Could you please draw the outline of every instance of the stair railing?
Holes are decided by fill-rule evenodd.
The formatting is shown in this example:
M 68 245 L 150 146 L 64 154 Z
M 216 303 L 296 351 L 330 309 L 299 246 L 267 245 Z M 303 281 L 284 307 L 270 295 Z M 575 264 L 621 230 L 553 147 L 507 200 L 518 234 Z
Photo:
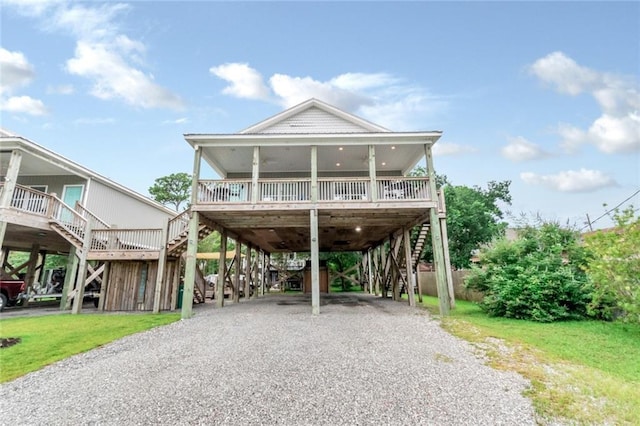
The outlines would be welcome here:
M 88 221 L 72 208 L 67 205 L 54 194 L 51 194 L 51 197 L 49 207 L 50 218 L 81 242 L 83 241 L 87 222 Z
M 190 217 L 190 210 L 185 210 L 185 211 L 171 219 L 170 218 L 168 229 L 167 241 L 171 242 L 177 239 L 188 229 Z

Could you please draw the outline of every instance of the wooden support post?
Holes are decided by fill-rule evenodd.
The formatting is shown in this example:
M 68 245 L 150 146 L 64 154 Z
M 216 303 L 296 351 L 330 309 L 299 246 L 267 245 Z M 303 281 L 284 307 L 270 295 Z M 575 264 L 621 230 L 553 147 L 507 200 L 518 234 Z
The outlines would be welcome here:
M 450 298 L 445 273 L 442 236 L 437 208 L 430 208 L 430 225 L 432 240 L 432 244 L 434 260 L 434 264 L 436 275 L 436 282 L 438 293 L 440 316 L 448 316 L 450 308 Z M 425 148 L 427 169 L 429 180 L 431 198 L 437 200 L 436 177 L 435 171 L 433 165 L 433 161 L 431 145 L 426 143 Z
M 442 188 L 440 193 L 439 202 L 441 203 L 440 208 L 439 220 L 441 231 L 441 235 L 443 247 L 444 264 L 446 275 L 447 285 L 449 292 L 450 308 L 455 309 L 455 297 L 451 265 L 448 241 L 448 234 L 446 220 L 446 205 L 445 201 L 444 188 Z
M 177 308 L 177 303 L 179 290 L 180 278 L 180 272 L 182 268 L 182 263 L 183 261 L 181 256 L 176 260 L 176 264 L 173 271 L 172 284 L 171 292 L 170 309 L 171 311 L 175 311 Z
M 257 204 L 259 197 L 259 177 L 260 155 L 260 146 L 254 146 L 253 152 L 252 175 L 252 179 L 251 202 L 253 204 Z
M 7 208 L 11 205 L 11 202 L 19 174 L 20 167 L 22 156 L 21 152 L 17 150 L 12 150 L 8 166 L 4 179 L 4 184 L 2 188 L 2 192 L 0 194 L 0 209 Z M 3 220 L 0 223 L 0 247 L 3 247 L 7 226 L 7 221 Z
M 216 291 L 216 307 L 221 308 L 224 306 L 224 290 L 226 283 L 226 278 L 227 274 L 226 267 L 227 236 L 225 228 L 220 231 L 221 236 L 220 241 L 220 248 L 219 265 L 215 291 Z
M 27 272 L 25 277 L 26 287 L 26 293 L 29 294 L 35 280 L 35 276 L 38 259 L 39 251 L 39 245 L 35 243 L 32 247 L 29 258 Z M 28 305 L 29 300 L 27 298 L 24 303 L 26 307 L 27 303 Z
M 197 261 L 196 257 L 197 253 L 197 247 L 199 236 L 199 213 L 193 210 L 193 206 L 197 204 L 198 200 L 199 181 L 202 151 L 200 146 L 196 145 L 195 148 L 192 179 L 191 198 L 191 216 L 189 222 L 185 267 L 185 273 L 183 285 L 181 316 L 182 319 L 187 319 L 192 317 L 193 299 L 196 274 Z
M 247 242 L 246 249 L 245 262 L 244 297 L 245 301 L 250 299 L 250 293 L 252 273 L 252 255 L 251 257 L 252 248 L 251 244 Z
M 366 253 L 367 259 L 367 267 L 369 294 L 374 294 L 373 281 L 374 277 L 373 274 L 374 274 L 372 266 L 372 250 L 373 249 L 369 248 Z
M 240 273 L 242 265 L 241 260 L 242 253 L 241 252 L 242 244 L 240 240 L 236 238 L 235 253 L 235 259 L 233 295 L 233 303 L 239 303 L 240 289 Z
M 312 314 L 317 316 L 320 312 L 320 300 L 319 253 L 318 228 L 318 213 L 317 209 L 310 209 L 310 225 L 311 247 L 311 257 L 312 305 Z
M 165 280 L 164 280 L 166 260 L 166 252 L 168 241 L 167 242 L 168 234 L 168 230 L 170 219 L 167 219 L 167 222 L 163 228 L 161 240 L 163 243 L 159 253 L 157 273 L 156 277 L 153 307 L 153 313 L 159 313 L 161 308 L 161 300 L 163 287 Z
M 259 290 L 262 284 L 262 276 L 259 272 L 262 270 L 263 258 L 263 252 L 257 246 L 255 249 L 255 258 L 254 281 L 254 287 L 253 292 L 251 296 L 251 300 L 257 298 Z
M 373 270 L 375 274 L 374 279 L 374 293 L 377 297 L 380 293 L 380 276 L 379 261 L 380 245 L 379 247 L 374 248 L 372 254 L 373 266 Z
M 405 260 L 406 275 L 407 291 L 408 296 L 409 306 L 415 306 L 415 288 L 413 276 L 411 253 L 410 234 L 409 229 L 405 227 L 403 230 L 404 254 Z
M 420 270 L 419 264 L 420 265 L 419 260 L 416 266 L 415 276 L 416 278 L 416 283 L 418 291 L 418 300 L 421 305 L 423 301 L 422 292 L 422 284 Z
M 78 268 L 78 275 L 75 281 L 74 297 L 72 309 L 72 314 L 77 314 L 81 313 L 83 303 L 85 287 L 85 283 L 87 268 L 87 258 L 91 243 L 92 222 L 87 220 L 84 231 L 84 235 Z
M 387 275 L 387 255 L 386 253 L 387 245 L 385 241 L 381 246 L 380 256 L 381 276 L 381 294 L 382 298 L 387 298 L 388 295 L 386 283 L 388 278 Z
M 77 249 L 73 245 L 70 250 L 69 255 L 67 261 L 66 270 L 61 299 L 60 306 L 60 310 L 66 310 L 70 309 L 69 299 L 69 295 L 71 287 L 76 280 L 78 264 L 79 259 L 77 255 Z
M 100 311 L 104 311 L 106 302 L 105 298 L 107 294 L 108 289 L 109 277 L 111 262 L 106 262 L 105 264 L 100 291 L 99 297 L 98 308 L 96 308 Z
M 369 185 L 370 198 L 374 203 L 378 198 L 376 180 L 377 182 L 377 174 L 375 162 L 375 145 L 369 145 L 368 148 L 369 175 L 370 180 Z

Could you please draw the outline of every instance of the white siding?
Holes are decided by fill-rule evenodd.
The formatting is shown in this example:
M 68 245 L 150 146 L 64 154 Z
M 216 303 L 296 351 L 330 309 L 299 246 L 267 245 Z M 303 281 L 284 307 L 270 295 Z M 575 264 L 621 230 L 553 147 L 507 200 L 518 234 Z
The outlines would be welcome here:
M 89 193 L 86 205 L 88 209 L 110 225 L 115 225 L 119 228 L 158 228 L 166 225 L 167 218 L 172 216 L 167 212 L 143 202 L 94 180 L 92 180 L 89 189 Z
M 362 127 L 335 115 L 329 113 L 317 107 L 312 107 L 295 115 L 266 128 L 259 132 L 261 134 L 277 134 L 340 133 L 354 133 L 371 132 L 363 127 Z

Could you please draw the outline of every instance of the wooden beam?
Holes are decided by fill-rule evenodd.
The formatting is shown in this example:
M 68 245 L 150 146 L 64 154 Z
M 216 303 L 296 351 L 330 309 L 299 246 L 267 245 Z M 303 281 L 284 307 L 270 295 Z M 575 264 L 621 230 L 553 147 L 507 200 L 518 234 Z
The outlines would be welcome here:
M 111 262 L 106 262 L 104 266 L 103 277 L 100 290 L 98 305 L 98 311 L 105 311 L 105 298 L 107 293 L 107 289 L 109 282 L 109 274 Z
M 415 306 L 415 294 L 413 278 L 412 263 L 411 254 L 410 233 L 408 228 L 404 228 L 404 233 L 403 237 L 404 243 L 404 250 L 405 264 L 407 279 L 407 291 L 409 303 L 409 306 Z
M 260 191 L 259 184 L 259 177 L 260 155 L 260 146 L 253 146 L 252 179 L 251 203 L 255 205 L 258 201 L 259 189 Z
M 439 218 L 443 248 L 444 260 L 444 264 L 446 275 L 447 285 L 449 292 L 450 308 L 455 309 L 455 297 L 450 257 L 448 241 L 448 235 L 446 219 L 446 206 L 444 194 L 444 188 L 442 188 L 439 199 L 442 203 L 440 209 Z
M 194 284 L 195 284 L 197 261 L 196 257 L 199 234 L 199 213 L 192 210 L 189 222 L 189 226 L 185 265 L 185 274 L 183 286 L 181 317 L 183 319 L 191 318 L 193 314 L 192 310 L 193 306 Z M 199 181 L 202 152 L 201 146 L 196 145 L 194 151 L 194 157 L 191 194 L 191 206 L 197 205 L 198 200 Z
M 218 274 L 216 284 L 216 307 L 221 308 L 224 306 L 224 288 L 226 284 L 226 278 L 227 274 L 226 267 L 226 260 L 224 260 L 227 249 L 227 237 L 226 230 L 223 229 L 220 233 L 221 234 L 220 243 L 220 253 L 221 259 L 219 262 Z
M 241 254 L 242 243 L 240 240 L 236 240 L 235 248 L 236 252 L 235 259 L 235 263 L 233 289 L 233 303 L 239 303 L 240 289 L 240 274 L 242 265 L 241 260 L 242 252 Z
M 244 295 L 244 300 L 250 300 L 250 290 L 251 286 L 250 286 L 252 279 L 252 257 L 251 253 L 252 251 L 252 247 L 251 243 L 246 244 L 245 266 Z
M 77 250 L 75 246 L 71 246 L 70 252 L 67 261 L 65 279 L 63 286 L 62 294 L 60 304 L 60 310 L 66 310 L 70 309 L 69 300 L 69 296 L 71 288 L 76 279 L 77 270 L 78 264 L 79 259 L 77 255 Z
M 10 207 L 13 195 L 19 174 L 20 166 L 22 158 L 21 152 L 17 150 L 12 150 L 11 155 L 4 179 L 4 184 L 0 196 L 0 211 L 1 211 Z M 8 222 L 3 219 L 0 223 L 0 247 L 3 247 Z
M 444 261 L 442 236 L 438 214 L 438 209 L 437 208 L 430 208 L 430 219 L 432 242 L 434 261 L 434 265 L 436 273 L 436 284 L 438 292 L 439 306 L 440 316 L 448 316 L 450 308 L 450 300 L 444 265 Z M 431 145 L 426 144 L 425 147 L 427 170 L 429 177 L 429 183 L 432 198 L 437 198 L 436 177 L 435 171 L 433 165 L 433 161 Z
M 170 219 L 167 219 L 167 222 L 162 230 L 162 234 L 161 241 L 164 242 L 159 252 L 158 265 L 156 275 L 153 308 L 153 313 L 159 313 L 160 309 L 162 292 L 164 281 L 167 253 L 166 254 L 167 248 L 168 231 Z
M 84 236 L 82 244 L 82 249 L 80 252 L 80 258 L 78 266 L 78 275 L 75 280 L 74 299 L 72 309 L 72 314 L 77 314 L 81 313 L 83 303 L 87 268 L 86 269 L 88 251 L 91 244 L 92 221 L 86 221 L 84 232 Z
M 319 260 L 318 222 L 318 213 L 317 209 L 311 209 L 310 214 L 311 249 L 311 264 L 312 298 L 312 315 L 319 315 L 320 311 L 320 305 Z

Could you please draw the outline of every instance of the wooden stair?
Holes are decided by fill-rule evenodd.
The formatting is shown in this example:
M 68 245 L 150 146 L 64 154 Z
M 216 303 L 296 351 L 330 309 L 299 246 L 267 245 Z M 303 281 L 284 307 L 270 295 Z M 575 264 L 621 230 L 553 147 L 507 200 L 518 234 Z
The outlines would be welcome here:
M 424 223 L 421 227 L 416 241 L 412 251 L 412 267 L 415 269 L 424 250 L 426 239 L 429 229 L 429 223 Z
M 50 223 L 51 228 L 64 238 L 75 247 L 79 250 L 83 250 L 83 243 L 82 239 L 84 235 L 84 229 L 70 229 L 66 227 L 57 221 L 53 220 Z

